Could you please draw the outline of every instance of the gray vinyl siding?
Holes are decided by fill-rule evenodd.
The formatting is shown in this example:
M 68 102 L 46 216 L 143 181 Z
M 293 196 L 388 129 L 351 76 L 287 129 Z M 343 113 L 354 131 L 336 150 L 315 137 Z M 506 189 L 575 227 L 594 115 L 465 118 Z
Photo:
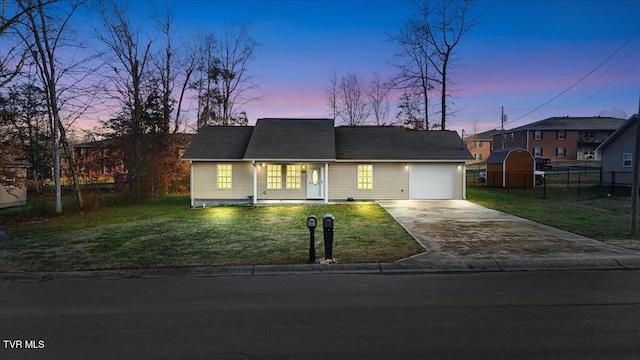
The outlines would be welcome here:
M 632 124 L 603 149 L 602 154 L 602 160 L 601 164 L 602 168 L 602 180 L 603 184 L 611 184 L 611 174 L 613 170 L 615 173 L 615 183 L 618 185 L 632 185 L 632 167 L 623 167 L 623 153 L 633 153 L 634 150 L 636 127 L 637 122 Z

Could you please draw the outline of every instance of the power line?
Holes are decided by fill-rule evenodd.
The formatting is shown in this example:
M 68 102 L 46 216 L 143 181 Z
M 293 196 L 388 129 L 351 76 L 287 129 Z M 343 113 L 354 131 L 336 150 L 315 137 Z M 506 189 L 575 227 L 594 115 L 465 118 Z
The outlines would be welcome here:
M 640 30 L 628 40 L 614 52 L 608 57 L 604 60 L 592 70 L 570 86 L 557 95 L 552 98 L 541 105 L 537 107 L 523 115 L 510 122 L 513 123 L 520 120 L 547 105 L 556 99 L 564 94 L 586 78 L 598 69 L 625 47 L 636 37 L 640 34 Z
M 580 106 L 592 98 L 621 77 L 633 68 L 639 63 L 640 63 L 640 59 L 634 63 L 627 69 L 615 78 L 608 83 L 604 85 L 598 90 L 586 99 L 571 109 L 566 113 L 568 113 L 572 111 Z

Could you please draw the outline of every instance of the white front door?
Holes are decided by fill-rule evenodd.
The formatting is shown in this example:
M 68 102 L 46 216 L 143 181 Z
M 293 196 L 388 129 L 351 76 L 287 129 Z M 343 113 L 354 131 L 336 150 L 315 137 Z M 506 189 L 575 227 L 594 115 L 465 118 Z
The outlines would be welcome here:
M 323 168 L 322 164 L 309 164 L 307 171 L 307 199 L 324 199 L 323 184 Z

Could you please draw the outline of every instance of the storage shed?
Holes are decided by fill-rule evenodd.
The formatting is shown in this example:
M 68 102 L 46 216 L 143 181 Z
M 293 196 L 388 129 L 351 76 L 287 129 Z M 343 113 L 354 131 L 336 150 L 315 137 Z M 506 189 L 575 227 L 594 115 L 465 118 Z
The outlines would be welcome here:
M 512 188 L 531 187 L 534 185 L 534 179 L 535 161 L 533 156 L 528 150 L 518 147 L 511 147 L 493 151 L 490 155 L 486 162 L 487 166 L 487 185 L 491 186 Z

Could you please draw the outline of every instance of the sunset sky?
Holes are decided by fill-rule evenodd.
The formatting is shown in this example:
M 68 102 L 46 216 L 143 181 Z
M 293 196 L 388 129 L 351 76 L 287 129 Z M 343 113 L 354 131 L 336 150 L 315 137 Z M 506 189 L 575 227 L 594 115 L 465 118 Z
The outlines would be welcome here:
M 509 119 L 507 129 L 553 116 L 594 116 L 604 111 L 631 115 L 637 112 L 640 93 L 640 1 L 626 0 L 579 0 L 560 1 L 480 0 L 476 4 L 474 16 L 481 13 L 481 23 L 464 36 L 456 50 L 456 67 L 451 75 L 455 114 L 448 119 L 449 129 L 470 132 L 474 121 L 478 122 L 480 131 L 499 127 L 501 105 Z M 331 113 L 322 94 L 334 69 L 339 74 L 355 71 L 368 83 L 373 72 L 378 72 L 384 78 L 393 75 L 394 70 L 388 63 L 394 53 L 394 45 L 387 39 L 414 10 L 413 1 L 393 0 L 331 0 L 319 1 L 242 0 L 238 1 L 174 1 L 175 28 L 185 35 L 195 31 L 217 31 L 225 23 L 251 23 L 250 34 L 261 44 L 250 70 L 259 77 L 262 102 L 246 108 L 251 124 L 259 117 L 328 117 Z M 141 20 L 153 5 L 151 1 L 129 1 Z

